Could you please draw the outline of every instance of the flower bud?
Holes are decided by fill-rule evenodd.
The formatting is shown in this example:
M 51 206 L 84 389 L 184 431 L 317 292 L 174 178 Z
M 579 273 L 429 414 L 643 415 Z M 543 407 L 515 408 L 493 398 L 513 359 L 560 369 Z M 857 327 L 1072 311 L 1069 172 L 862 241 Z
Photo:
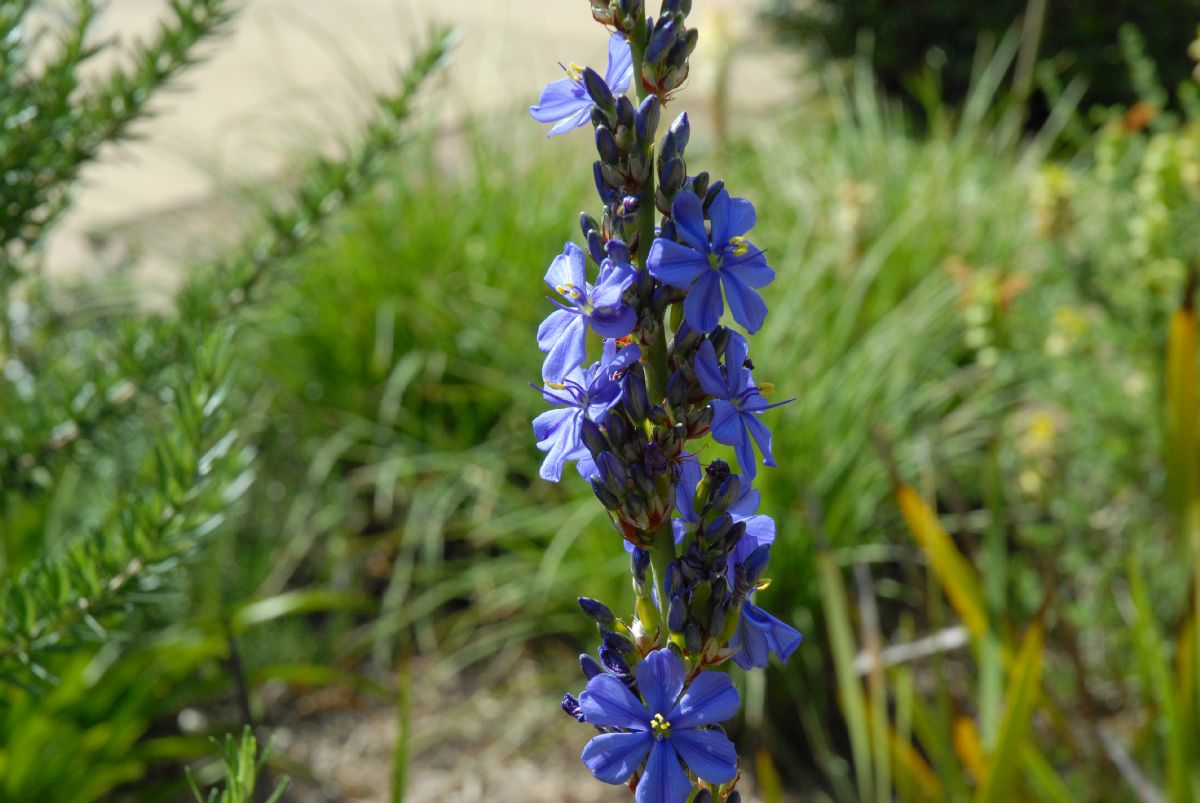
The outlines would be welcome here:
M 746 532 L 746 523 L 742 521 L 734 524 L 725 535 L 725 540 L 722 546 L 722 553 L 727 555 L 731 553 Z
M 678 360 L 683 360 L 697 347 L 703 336 L 689 327 L 684 326 L 677 331 L 670 347 L 671 356 L 675 357 Z
M 644 66 L 650 66 L 655 64 L 674 46 L 676 39 L 676 28 L 674 20 L 670 19 L 665 16 L 660 16 L 649 36 L 649 40 L 644 56 Z
M 586 679 L 589 680 L 605 671 L 596 660 L 586 653 L 579 656 L 579 663 L 582 671 Z
M 704 198 L 703 209 L 707 212 L 712 202 L 724 187 L 724 180 L 718 180 L 711 183 Z
M 621 654 L 611 649 L 606 646 L 602 645 L 599 650 L 601 662 L 608 671 L 613 674 L 624 680 L 632 680 L 632 673 L 629 664 Z
M 581 428 L 580 432 L 582 441 L 585 446 L 594 457 L 609 449 L 609 443 L 599 425 L 584 415 L 581 422 Z
M 593 165 L 594 181 L 597 192 L 602 201 L 606 204 L 612 203 L 616 199 L 618 192 L 606 181 L 601 161 L 596 161 Z
M 640 105 L 637 111 L 635 128 L 638 142 L 644 143 L 652 140 L 657 132 L 661 114 L 661 103 L 656 95 L 651 94 L 647 96 Z
M 687 399 L 687 381 L 681 373 L 675 372 L 669 377 L 667 385 L 667 402 L 671 409 L 675 411 L 682 411 L 686 409 Z
M 731 334 L 730 330 L 726 327 L 722 326 L 717 326 L 707 337 L 712 343 L 714 351 L 717 355 L 723 355 Z
M 712 796 L 708 790 L 702 790 L 693 798 L 692 803 L 713 803 Z
M 710 481 L 710 504 L 714 510 L 723 511 L 727 510 L 739 494 L 742 486 L 742 481 L 739 475 L 727 475 L 720 482 Z M 715 486 L 716 491 L 712 490 Z
M 585 722 L 585 718 L 578 700 L 572 695 L 568 693 L 564 695 L 561 706 L 563 711 L 574 718 L 579 722 Z
M 602 641 L 604 646 L 623 655 L 629 655 L 634 653 L 635 647 L 632 641 L 622 634 L 612 631 L 602 630 Z
M 596 459 L 597 468 L 606 489 L 618 498 L 625 493 L 629 478 L 625 467 L 616 455 L 609 451 L 601 452 Z
M 644 457 L 643 461 L 647 471 L 653 475 L 658 476 L 666 473 L 669 467 L 669 463 L 661 448 L 657 443 L 649 442 L 643 451 Z
M 747 576 L 747 582 L 753 587 L 765 571 L 769 563 L 770 555 L 770 544 L 760 544 L 738 567 L 744 568 Z
M 671 598 L 668 610 L 668 617 L 667 621 L 669 630 L 674 633 L 679 633 L 683 631 L 687 622 L 687 604 L 683 599 L 681 594 Z
M 735 791 L 725 798 L 725 803 L 742 803 L 740 792 Z
M 593 477 L 590 481 L 591 486 L 596 497 L 607 510 L 618 510 L 621 506 L 621 500 L 609 490 L 607 488 L 599 477 Z
M 676 157 L 664 162 L 660 162 L 659 178 L 662 191 L 667 198 L 672 199 L 683 187 L 686 177 L 686 167 L 682 158 Z
M 629 493 L 623 501 L 621 513 L 623 518 L 638 529 L 645 530 L 649 528 L 648 508 L 644 499 L 635 493 Z
M 621 415 L 609 414 L 605 419 L 604 428 L 607 432 L 608 440 L 613 446 L 618 448 L 628 442 L 630 435 L 630 427 Z
M 629 370 L 623 381 L 623 404 L 631 420 L 635 422 L 640 422 L 646 419 L 649 407 L 648 392 L 643 368 L 639 365 L 635 365 Z
M 640 597 L 645 595 L 645 589 L 647 576 L 647 572 L 650 566 L 650 556 L 648 551 L 638 547 L 634 547 L 631 557 L 631 574 L 635 587 L 635 593 Z
M 592 68 L 588 67 L 583 70 L 582 77 L 583 85 L 596 107 L 610 115 L 616 112 L 616 99 L 604 79 Z
M 651 406 L 648 410 L 647 416 L 650 421 L 657 426 L 665 426 L 670 420 L 665 409 L 660 405 L 655 404 Z
M 626 96 L 623 96 L 616 101 L 616 117 L 618 125 L 631 129 L 636 128 L 636 112 L 630 99 Z
M 697 623 L 693 622 L 689 622 L 684 631 L 684 641 L 687 651 L 692 654 L 698 654 L 702 651 L 703 645 L 703 639 Z
M 672 123 L 669 129 L 670 133 L 674 135 L 677 141 L 678 150 L 682 153 L 686 148 L 690 139 L 690 122 L 686 112 L 682 112 Z
M 710 176 L 705 170 L 690 179 L 688 189 L 701 198 L 706 197 L 709 185 Z
M 602 627 L 610 627 L 615 623 L 616 618 L 612 611 L 604 604 L 596 600 L 582 596 L 578 598 L 578 602 L 582 610 Z
M 606 250 L 609 259 L 618 263 L 630 263 L 632 260 L 629 248 L 625 242 L 618 238 L 610 238 L 605 246 Z
M 707 623 L 707 633 L 714 636 L 719 636 L 722 632 L 724 627 L 726 615 L 726 608 L 723 599 L 719 600 L 715 598 L 710 603 L 709 617 Z
M 734 524 L 730 513 L 724 513 L 707 524 L 704 530 L 704 537 L 706 542 L 710 545 L 714 545 L 723 544 L 728 533 Z
M 714 410 L 710 404 L 689 414 L 687 418 L 687 433 L 689 437 L 697 437 L 710 427 L 714 416 Z
M 652 499 L 656 497 L 657 493 L 654 483 L 644 467 L 638 464 L 634 464 L 629 466 L 628 472 L 634 488 L 646 499 Z
M 621 152 L 611 130 L 605 124 L 595 127 L 595 142 L 598 154 L 603 162 L 612 165 L 618 164 L 621 160 Z
M 600 227 L 597 221 L 592 216 L 585 212 L 581 212 L 579 218 L 579 224 L 581 232 L 586 239 L 590 231 L 594 230 L 599 231 Z

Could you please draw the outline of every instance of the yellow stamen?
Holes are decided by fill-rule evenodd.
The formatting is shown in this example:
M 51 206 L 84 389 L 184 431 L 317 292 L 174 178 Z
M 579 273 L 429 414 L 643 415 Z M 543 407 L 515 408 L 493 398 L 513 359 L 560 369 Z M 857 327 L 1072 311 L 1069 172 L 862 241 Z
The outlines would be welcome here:
M 582 75 L 584 68 L 574 63 L 572 63 L 566 67 L 567 75 L 573 82 L 578 83 L 582 80 Z
M 571 282 L 567 282 L 556 286 L 556 290 L 560 295 L 568 296 L 573 300 L 577 300 L 582 296 L 582 292 Z
M 757 386 L 760 393 L 764 398 L 770 398 L 774 393 L 776 389 L 775 383 L 767 382 L 760 382 Z
M 730 239 L 730 245 L 733 246 L 732 252 L 734 256 L 739 257 L 745 256 L 749 250 L 749 245 L 745 238 L 741 236 L 735 236 Z
M 665 736 L 670 732 L 671 725 L 661 713 L 657 713 L 649 724 L 652 732 L 659 736 Z
M 556 390 L 562 390 L 566 388 L 565 384 L 554 383 L 552 382 L 546 382 L 546 386 Z

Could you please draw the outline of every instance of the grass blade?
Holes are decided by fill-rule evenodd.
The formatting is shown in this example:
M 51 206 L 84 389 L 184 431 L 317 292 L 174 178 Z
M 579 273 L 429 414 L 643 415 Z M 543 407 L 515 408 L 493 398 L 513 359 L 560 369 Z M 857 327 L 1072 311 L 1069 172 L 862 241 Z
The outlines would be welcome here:
M 975 795 L 976 803 L 1000 803 L 1014 799 L 1020 760 L 1028 739 L 1028 732 L 1033 709 L 1037 700 L 1043 665 L 1044 628 L 1040 618 L 1031 625 L 1024 638 L 1019 652 L 1015 660 L 1006 692 L 1005 710 L 998 737 L 997 746 L 988 763 L 985 776 Z

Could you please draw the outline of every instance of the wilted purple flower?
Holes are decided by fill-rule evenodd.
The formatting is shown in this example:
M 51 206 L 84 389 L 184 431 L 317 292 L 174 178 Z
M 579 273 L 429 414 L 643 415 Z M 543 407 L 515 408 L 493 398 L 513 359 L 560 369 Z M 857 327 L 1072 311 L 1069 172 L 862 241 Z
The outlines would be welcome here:
M 749 350 L 745 338 L 735 332 L 731 332 L 725 350 L 724 372 L 718 361 L 711 341 L 706 340 L 701 343 L 694 360 L 695 371 L 703 390 L 715 398 L 711 403 L 714 414 L 710 428 L 713 438 L 720 443 L 733 446 L 742 470 L 747 477 L 754 479 L 757 469 L 751 438 L 762 453 L 764 466 L 776 466 L 771 450 L 771 432 L 758 418 L 762 412 L 788 402 L 771 404 L 762 396 L 749 371 L 744 365 Z
M 766 305 L 755 289 L 767 286 L 775 277 L 774 271 L 768 266 L 762 251 L 756 248 L 743 237 L 756 223 L 756 215 L 753 205 L 745 199 L 733 198 L 722 188 L 709 205 L 708 216 L 711 223 L 711 236 L 706 228 L 703 203 L 697 195 L 689 191 L 681 191 L 676 195 L 672 208 L 675 229 L 686 245 L 661 237 L 655 240 L 648 253 L 647 266 L 652 276 L 664 283 L 688 291 L 684 301 L 684 318 L 693 329 L 706 333 L 716 328 L 723 313 L 722 285 L 734 319 L 751 334 L 761 328 L 767 313 Z
M 568 77 L 548 84 L 543 91 L 537 104 L 530 107 L 531 116 L 539 122 L 555 124 L 548 133 L 549 137 L 589 123 L 593 101 L 586 90 L 582 77 L 583 69 L 576 65 L 562 66 Z M 608 49 L 608 63 L 604 81 L 615 96 L 619 97 L 625 94 L 631 84 L 633 73 L 632 52 L 629 44 L 622 35 L 614 33 L 610 38 Z
M 588 724 L 622 730 L 594 737 L 583 750 L 582 759 L 598 780 L 613 784 L 624 783 L 645 761 L 645 768 L 637 786 L 636 803 L 685 803 L 693 788 L 687 769 L 703 780 L 713 784 L 726 783 L 737 775 L 737 756 L 733 745 L 721 730 L 705 728 L 734 716 L 740 700 L 727 674 L 701 671 L 684 691 L 685 668 L 680 658 L 665 648 L 650 653 L 637 667 L 637 684 L 643 700 L 639 700 L 623 683 L 610 675 L 598 675 L 589 680 L 578 701 Z
M 542 391 L 545 400 L 561 406 L 537 416 L 532 422 L 539 450 L 548 452 L 539 471 L 543 479 L 557 482 L 561 479 L 562 465 L 569 460 L 591 461 L 590 454 L 581 441 L 580 430 L 584 416 L 599 423 L 610 408 L 620 400 L 621 385 L 617 377 L 623 370 L 639 361 L 641 352 L 635 344 L 618 350 L 615 341 L 607 340 L 601 360 L 586 369 L 575 366 L 560 383 L 546 383 Z
M 545 282 L 565 299 L 565 304 L 552 300 L 559 308 L 545 318 L 538 331 L 538 347 L 548 355 L 541 370 L 544 382 L 559 382 L 583 362 L 586 356 L 586 333 L 588 325 L 602 337 L 615 338 L 630 334 L 636 322 L 636 311 L 621 302 L 622 295 L 637 276 L 631 265 L 606 258 L 602 263 L 595 287 L 586 281 L 586 254 L 577 244 L 567 243 L 562 254 L 554 259 L 545 276 Z

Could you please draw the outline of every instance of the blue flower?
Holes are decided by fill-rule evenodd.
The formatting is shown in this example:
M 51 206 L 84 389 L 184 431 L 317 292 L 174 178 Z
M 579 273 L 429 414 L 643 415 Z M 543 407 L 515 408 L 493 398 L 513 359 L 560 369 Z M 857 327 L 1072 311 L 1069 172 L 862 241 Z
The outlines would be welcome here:
M 743 603 L 738 627 L 728 646 L 738 651 L 731 658 L 743 669 L 761 668 L 767 665 L 770 653 L 774 652 L 785 663 L 802 641 L 802 633 L 747 600 Z
M 752 334 L 761 328 L 767 313 L 766 305 L 755 289 L 764 287 L 774 279 L 774 271 L 768 266 L 763 253 L 742 237 L 755 225 L 756 215 L 753 205 L 745 199 L 731 198 L 726 190 L 721 189 L 710 204 L 708 214 L 711 225 L 711 237 L 706 229 L 703 205 L 700 198 L 689 190 L 676 194 L 671 213 L 677 232 L 687 245 L 662 238 L 655 239 L 648 254 L 647 266 L 652 276 L 665 284 L 688 291 L 684 304 L 684 318 L 693 329 L 706 333 L 716 328 L 723 313 L 722 285 L 734 319 Z
M 573 64 L 562 68 L 568 77 L 548 84 L 543 91 L 538 103 L 530 107 L 531 116 L 539 122 L 556 124 L 548 132 L 548 137 L 589 123 L 593 103 L 582 81 L 582 68 Z M 633 68 L 631 49 L 629 44 L 622 35 L 614 33 L 610 38 L 608 49 L 608 63 L 605 76 L 605 82 L 616 97 L 626 94 L 632 80 Z
M 546 383 L 542 390 L 545 400 L 561 406 L 537 416 L 533 421 L 533 430 L 538 439 L 537 448 L 547 452 L 539 473 L 543 479 L 556 482 L 560 480 L 564 461 L 579 460 L 581 471 L 592 472 L 593 467 L 583 465 L 585 461 L 591 463 L 591 455 L 581 441 L 580 429 L 584 415 L 599 423 L 610 408 L 618 402 L 621 395 L 620 372 L 640 360 L 640 349 L 634 344 L 618 350 L 614 341 L 608 339 L 605 343 L 601 360 L 586 369 L 577 366 L 559 383 Z
M 737 775 L 736 749 L 722 731 L 704 727 L 727 720 L 737 712 L 740 700 L 728 675 L 717 672 L 700 672 L 684 691 L 685 669 L 681 659 L 665 648 L 652 652 L 636 668 L 641 701 L 617 678 L 603 673 L 590 679 L 579 699 L 586 723 L 621 730 L 595 736 L 584 749 L 581 758 L 597 779 L 612 784 L 624 784 L 645 761 L 645 768 L 636 788 L 636 803 L 685 803 L 693 788 L 685 766 L 701 779 L 714 784 L 729 782 Z
M 771 450 L 771 432 L 757 417 L 764 411 L 788 402 L 769 404 L 754 383 L 750 372 L 744 365 L 748 351 L 747 340 L 735 332 L 731 332 L 725 350 L 725 371 L 721 369 L 711 342 L 707 339 L 701 343 L 694 360 L 695 370 L 703 391 L 714 397 L 712 404 L 714 415 L 710 428 L 713 437 L 717 442 L 734 447 L 741 468 L 745 475 L 753 480 L 757 470 L 751 439 L 762 453 L 764 466 L 776 466 Z
M 567 243 L 562 254 L 554 259 L 545 276 L 545 282 L 565 299 L 566 305 L 552 300 L 559 307 L 544 320 L 538 331 L 538 347 L 548 353 L 542 369 L 543 381 L 558 383 L 586 358 L 586 331 L 589 324 L 601 336 L 610 338 L 623 337 L 631 332 L 636 322 L 636 311 L 620 302 L 622 295 L 636 277 L 631 265 L 608 259 L 603 260 L 595 287 L 586 282 L 586 254 L 575 243 Z

